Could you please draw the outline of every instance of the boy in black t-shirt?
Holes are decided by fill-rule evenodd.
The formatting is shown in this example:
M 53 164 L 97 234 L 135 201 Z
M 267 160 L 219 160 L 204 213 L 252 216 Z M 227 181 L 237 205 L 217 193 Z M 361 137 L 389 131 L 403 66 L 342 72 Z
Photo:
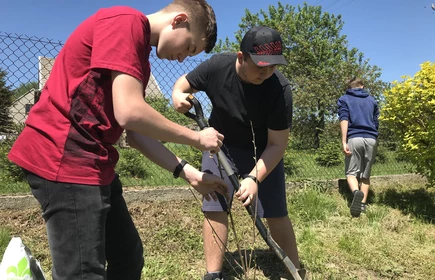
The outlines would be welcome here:
M 210 125 L 225 136 L 223 150 L 235 165 L 239 174 L 244 178 L 241 182 L 239 191 L 235 193 L 238 200 L 243 201 L 245 206 L 251 203 L 257 207 L 257 215 L 266 219 L 273 238 L 287 254 L 298 269 L 300 266 L 293 227 L 287 213 L 283 157 L 288 139 L 292 121 L 292 95 L 288 80 L 276 69 L 276 65 L 286 65 L 287 63 L 282 53 L 282 41 L 278 32 L 265 26 L 258 26 L 248 31 L 242 40 L 240 51 L 236 54 L 216 54 L 186 75 L 179 78 L 174 86 L 172 97 L 174 106 L 178 112 L 185 113 L 192 107 L 186 98 L 189 94 L 203 90 L 211 100 L 213 107 L 209 121 Z M 218 201 L 210 202 L 203 200 L 203 210 L 209 222 L 205 219 L 203 228 L 204 244 L 207 272 L 203 279 L 222 279 L 221 269 L 223 265 L 224 249 L 227 241 L 228 227 L 227 210 L 229 206 Z M 215 162 L 216 158 L 210 158 L 210 153 L 204 153 L 202 161 L 202 169 L 212 171 L 216 176 L 220 174 Z M 258 160 L 254 160 L 254 145 L 254 141 Z M 215 238 L 213 231 L 219 236 Z

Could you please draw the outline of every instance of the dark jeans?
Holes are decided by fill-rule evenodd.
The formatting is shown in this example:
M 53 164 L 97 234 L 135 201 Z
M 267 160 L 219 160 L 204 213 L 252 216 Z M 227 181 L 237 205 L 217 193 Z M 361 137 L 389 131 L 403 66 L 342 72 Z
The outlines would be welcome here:
M 27 179 L 33 194 L 40 204 L 43 212 L 43 217 L 46 223 L 46 227 L 53 266 L 52 271 L 53 280 L 68 279 L 94 280 L 101 279 L 140 279 L 141 274 L 144 263 L 142 243 L 133 222 L 122 194 L 122 184 L 117 176 L 109 186 L 94 186 L 54 182 L 46 180 L 32 173 L 26 171 Z M 107 259 L 107 270 L 105 269 Z

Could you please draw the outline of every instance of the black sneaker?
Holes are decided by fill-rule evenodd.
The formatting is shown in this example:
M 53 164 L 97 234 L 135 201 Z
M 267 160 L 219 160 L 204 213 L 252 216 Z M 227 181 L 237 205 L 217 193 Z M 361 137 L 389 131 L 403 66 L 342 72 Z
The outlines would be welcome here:
M 223 277 L 221 272 L 217 273 L 208 273 L 203 276 L 202 280 L 223 280 Z
M 353 198 L 352 203 L 350 207 L 350 212 L 353 217 L 359 217 L 361 213 L 362 209 L 362 200 L 364 196 L 364 193 L 361 191 L 357 190 L 352 194 L 354 195 Z

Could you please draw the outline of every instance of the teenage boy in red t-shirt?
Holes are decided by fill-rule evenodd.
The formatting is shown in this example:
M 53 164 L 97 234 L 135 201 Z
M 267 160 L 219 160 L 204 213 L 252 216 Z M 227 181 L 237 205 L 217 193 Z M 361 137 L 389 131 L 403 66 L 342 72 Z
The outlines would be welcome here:
M 128 7 L 116 7 L 101 9 L 80 24 L 70 36 L 57 57 L 49 79 L 44 87 L 39 101 L 32 109 L 26 122 L 26 126 L 16 141 L 9 154 L 9 159 L 24 169 L 32 192 L 41 205 L 46 226 L 53 264 L 52 279 L 140 279 L 142 268 L 144 264 L 142 243 L 129 213 L 122 194 L 122 186 L 114 170 L 119 156 L 114 146 L 123 131 L 127 131 L 129 144 L 160 166 L 183 178 L 207 199 L 216 199 L 215 191 L 222 194 L 227 194 L 227 185 L 218 177 L 200 172 L 177 157 L 168 150 L 156 139 L 190 145 L 202 150 L 219 151 L 224 136 L 212 128 L 197 132 L 171 122 L 156 111 L 144 101 L 144 91 L 150 75 L 149 57 L 152 45 L 156 47 L 157 56 L 162 59 L 183 61 L 187 56 L 194 56 L 203 51 L 209 53 L 216 43 L 216 22 L 213 10 L 204 0 L 175 0 L 163 9 L 147 16 L 136 10 Z

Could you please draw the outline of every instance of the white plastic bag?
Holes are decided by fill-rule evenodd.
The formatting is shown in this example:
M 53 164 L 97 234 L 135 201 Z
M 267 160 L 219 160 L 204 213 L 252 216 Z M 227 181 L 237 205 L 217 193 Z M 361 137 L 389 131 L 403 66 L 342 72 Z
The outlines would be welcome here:
M 45 277 L 40 266 L 40 263 L 32 256 L 31 252 L 23 243 L 20 237 L 13 237 L 9 243 L 3 256 L 2 261 L 0 265 L 0 280 L 45 280 Z

